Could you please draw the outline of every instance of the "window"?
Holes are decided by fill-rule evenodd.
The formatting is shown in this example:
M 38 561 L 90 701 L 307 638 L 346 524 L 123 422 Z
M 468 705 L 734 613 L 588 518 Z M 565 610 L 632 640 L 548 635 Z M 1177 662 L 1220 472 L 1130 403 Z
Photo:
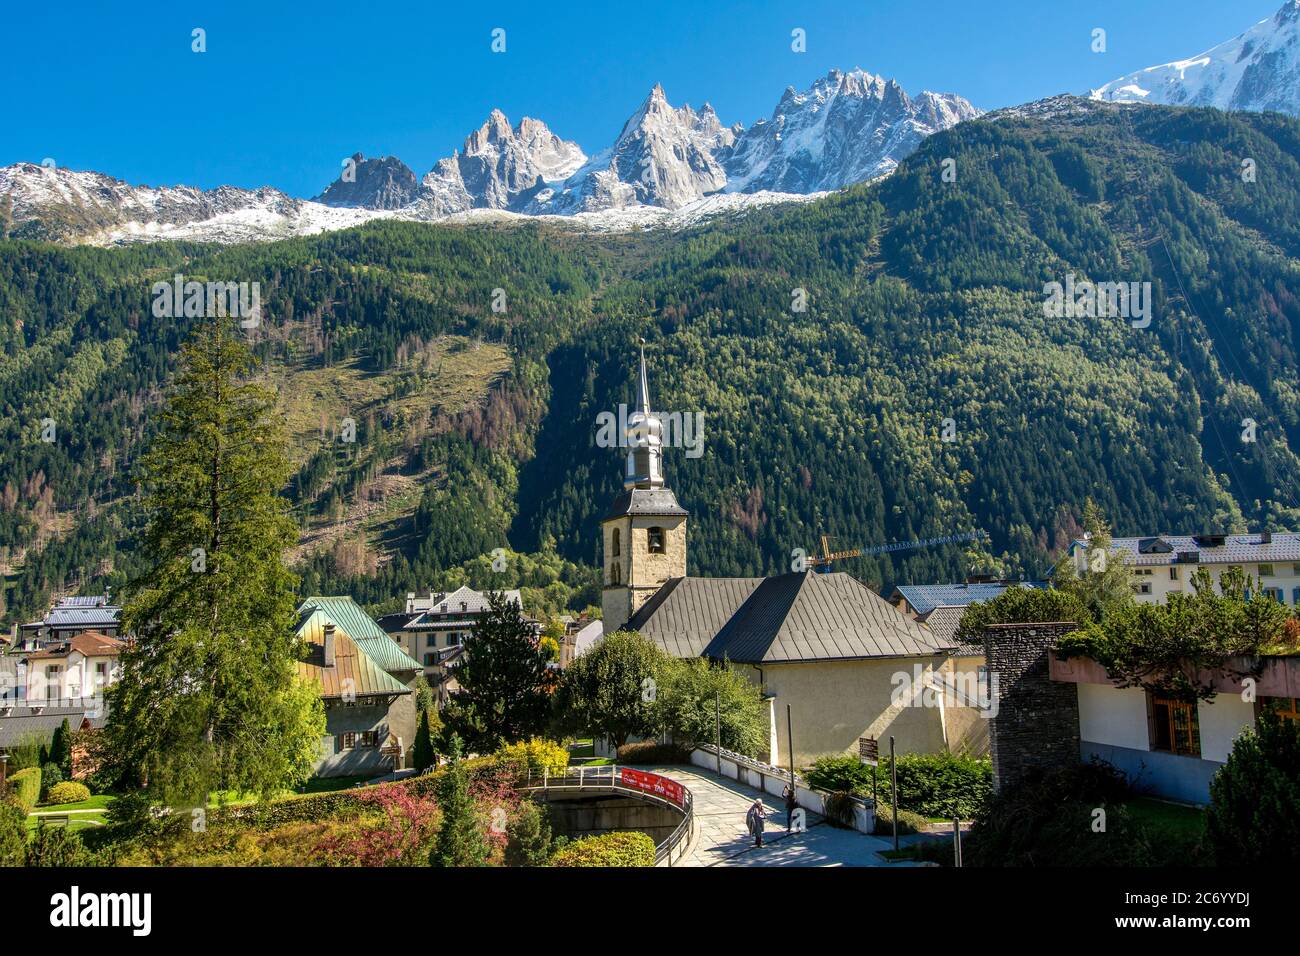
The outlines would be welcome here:
M 58 699 L 63 668 L 59 665 L 48 665 L 45 670 L 46 682 L 46 700 L 54 700 Z
M 1292 576 L 1300 576 L 1300 564 L 1292 564 Z
M 378 746 L 377 731 L 363 731 L 361 732 L 346 732 L 338 736 L 339 746 L 341 750 L 360 748 L 373 748 Z
M 1169 576 L 1171 580 L 1178 580 L 1179 578 L 1178 567 L 1169 567 Z
M 1263 703 L 1282 719 L 1300 721 L 1300 700 L 1293 698 L 1264 698 Z
M 436 662 L 436 653 L 425 653 L 423 657 L 424 666 L 433 666 Z
M 339 736 L 340 749 L 352 749 L 356 746 L 357 735 L 355 732 L 345 732 Z
M 611 556 L 620 556 L 621 552 L 620 530 L 617 528 L 612 529 L 611 544 Z
M 1260 564 L 1258 567 L 1258 572 L 1259 576 L 1274 576 L 1274 568 L 1272 564 Z
M 621 584 L 621 566 L 616 562 L 610 565 L 610 583 L 617 586 L 617 585 Z
M 1293 587 L 1292 592 L 1292 604 L 1295 605 L 1300 606 L 1300 587 Z
M 1276 600 L 1278 603 L 1285 604 L 1284 593 L 1282 589 L 1277 587 L 1265 587 L 1261 589 L 1263 596 Z
M 447 634 L 445 643 L 447 647 L 455 646 L 459 641 L 459 634 L 455 632 L 452 632 Z
M 1150 582 L 1143 582 L 1133 586 L 1134 594 L 1148 595 L 1152 593 Z
M 1151 697 L 1151 750 L 1200 757 L 1199 725 L 1196 702 L 1165 698 Z
M 656 553 L 660 554 L 665 553 L 665 532 L 663 528 L 659 527 L 652 527 L 648 529 L 647 535 L 648 551 L 651 553 Z
M 95 671 L 98 676 L 105 676 L 107 673 L 107 662 L 96 662 L 95 667 Z

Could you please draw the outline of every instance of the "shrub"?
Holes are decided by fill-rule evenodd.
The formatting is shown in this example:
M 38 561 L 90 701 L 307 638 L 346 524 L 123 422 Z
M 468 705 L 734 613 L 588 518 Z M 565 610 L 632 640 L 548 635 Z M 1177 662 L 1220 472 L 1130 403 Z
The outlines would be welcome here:
M 89 800 L 91 795 L 89 789 L 83 784 L 73 781 L 64 781 L 56 784 L 50 788 L 48 795 L 48 802 L 52 804 L 60 804 L 75 803 Z
M 1071 593 L 1053 588 L 1042 589 L 1017 586 L 1010 587 L 999 596 L 986 602 L 971 603 L 960 619 L 956 639 L 976 643 L 982 643 L 986 629 L 989 625 L 1049 622 L 1071 622 L 1082 625 L 1090 623 L 1094 616 L 1077 596 Z
M 537 774 L 547 771 L 551 774 L 563 774 L 569 763 L 569 753 L 566 747 L 554 741 L 538 738 L 509 744 L 499 749 L 496 755 L 499 759 L 515 768 L 520 772 L 527 771 Z
M 40 734 L 30 733 L 23 735 L 9 750 L 10 759 L 9 768 L 11 774 L 17 771 L 41 766 L 42 761 L 41 757 L 45 748 L 43 738 Z
M 550 865 L 560 867 L 652 867 L 655 862 L 655 844 L 648 835 L 638 832 L 616 832 L 583 839 L 570 843 L 552 857 Z
M 42 774 L 39 767 L 33 766 L 16 772 L 8 778 L 8 784 L 19 805 L 29 812 L 36 806 L 40 795 Z
M 1094 762 L 1035 772 L 996 793 L 976 819 L 964 851 L 965 861 L 974 866 L 1122 866 L 1147 865 L 1153 861 L 1153 850 L 1142 827 L 1136 826 L 1122 804 L 1129 794 L 1125 776 L 1104 761 Z M 1105 829 L 1098 830 L 1099 810 L 1104 811 Z
M 0 866 L 20 866 L 24 865 L 27 840 L 26 811 L 12 799 L 2 799 L 0 803 Z
M 1294 864 L 1300 857 L 1300 801 L 1296 800 L 1300 783 L 1300 726 L 1266 711 L 1255 727 L 1237 737 L 1227 761 L 1210 782 L 1211 801 L 1206 815 L 1206 832 L 1218 865 L 1230 866 Z
M 898 813 L 898 834 L 903 835 L 913 834 L 924 831 L 930 822 L 925 817 L 912 811 L 900 809 Z M 877 805 L 873 835 L 893 835 L 893 818 L 891 806 L 881 803 Z
M 626 744 L 618 748 L 616 759 L 619 764 L 648 765 L 684 764 L 689 762 L 692 748 L 676 743 L 662 743 L 652 740 Z
M 27 867 L 81 867 L 94 865 L 94 857 L 83 845 L 78 835 L 67 826 L 50 826 L 41 821 L 27 847 L 26 862 Z
M 950 816 L 954 813 L 966 819 L 974 817 L 987 802 L 992 789 L 992 769 L 990 760 L 944 753 L 902 755 L 898 757 L 898 800 L 900 808 L 917 812 L 925 816 Z M 833 792 L 845 790 L 864 796 L 871 796 L 872 768 L 850 755 L 839 754 L 820 757 L 802 775 L 816 789 Z M 889 760 L 885 757 L 876 770 L 877 797 L 883 802 L 888 799 L 891 783 Z
M 552 832 L 545 810 L 532 801 L 525 801 L 507 828 L 507 841 L 504 854 L 504 864 L 513 867 L 537 867 L 546 865 L 552 851 Z
M 42 765 L 41 790 L 41 802 L 49 802 L 49 790 L 65 780 L 63 772 L 57 764 L 51 762 Z

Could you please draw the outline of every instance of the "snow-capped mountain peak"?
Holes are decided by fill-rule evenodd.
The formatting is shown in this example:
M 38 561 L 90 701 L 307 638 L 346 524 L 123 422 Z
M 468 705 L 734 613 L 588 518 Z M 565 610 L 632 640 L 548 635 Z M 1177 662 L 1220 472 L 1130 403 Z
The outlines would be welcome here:
M 769 120 L 762 120 L 740 134 L 723 159 L 728 177 L 727 192 L 749 192 L 761 190 L 801 193 L 834 189 L 889 173 L 924 137 L 981 113 L 959 95 L 924 92 L 912 100 L 897 82 L 857 69 L 847 72 L 834 69 L 803 92 L 788 87 Z
M 1300 116 L 1300 0 L 1287 0 L 1276 13 L 1238 36 L 1193 57 L 1140 70 L 1106 84 L 1090 93 L 1093 99 L 1123 102 L 1140 102 L 1170 105 L 1203 106 L 1241 110 L 1273 110 Z

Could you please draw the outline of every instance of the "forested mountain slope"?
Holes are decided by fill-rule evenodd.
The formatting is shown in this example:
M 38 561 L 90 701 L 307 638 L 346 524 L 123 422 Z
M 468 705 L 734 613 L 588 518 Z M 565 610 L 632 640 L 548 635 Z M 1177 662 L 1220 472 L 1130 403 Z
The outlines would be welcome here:
M 593 601 L 598 519 L 620 485 L 621 453 L 595 447 L 596 415 L 630 399 L 636 339 L 647 338 L 654 402 L 665 411 L 704 412 L 704 457 L 668 451 L 667 477 L 692 516 L 690 573 L 751 574 L 788 568 L 792 548 L 814 549 L 823 532 L 845 548 L 987 530 L 988 545 L 955 544 L 856 560 L 842 567 L 874 583 L 949 579 L 974 569 L 1042 574 L 1090 494 L 1123 534 L 1300 526 L 1300 422 L 1296 346 L 1300 309 L 1300 122 L 1280 116 L 1152 107 L 1137 109 L 1066 99 L 969 122 L 929 138 L 890 178 L 802 205 L 768 208 L 686 232 L 588 236 L 537 224 L 477 227 L 388 222 L 309 239 L 230 247 L 163 244 L 107 250 L 0 242 L 0 556 L 8 570 L 8 618 L 30 614 L 53 589 L 121 582 L 134 566 L 131 466 L 150 430 L 150 415 L 190 320 L 153 317 L 149 287 L 180 272 L 185 278 L 260 282 L 264 322 L 248 333 L 283 395 L 302 469 L 288 490 L 303 523 L 304 590 L 346 592 L 376 604 L 468 568 L 470 579 L 486 584 L 486 554 L 499 545 L 544 556 L 517 562 L 553 605 Z M 1046 317 L 1044 285 L 1085 280 L 1152 283 L 1150 326 L 1119 318 Z M 341 441 L 344 417 L 356 421 L 356 442 Z M 57 441 L 41 441 L 44 418 L 57 423 Z

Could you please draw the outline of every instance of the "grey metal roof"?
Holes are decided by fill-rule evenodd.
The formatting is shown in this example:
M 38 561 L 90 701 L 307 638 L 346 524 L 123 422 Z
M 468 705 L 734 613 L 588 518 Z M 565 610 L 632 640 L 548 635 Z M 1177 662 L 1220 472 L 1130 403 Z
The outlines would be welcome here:
M 952 649 L 952 644 L 940 644 L 927 629 L 889 604 L 875 592 L 847 574 L 803 572 L 766 578 L 704 650 L 707 657 L 750 663 L 928 656 Z
M 968 605 L 941 605 L 931 609 L 928 613 L 918 616 L 919 621 L 927 626 L 938 642 L 955 646 L 959 656 L 972 656 L 985 654 L 982 642 L 973 644 L 958 640 L 956 635 L 960 621 Z
M 1122 551 L 1127 552 L 1126 562 L 1143 566 L 1186 563 L 1179 558 L 1182 554 L 1195 555 L 1196 564 L 1230 564 L 1288 562 L 1300 562 L 1300 533 L 1273 532 L 1269 543 L 1264 543 L 1261 533 L 1221 535 L 1222 545 L 1208 543 L 1212 540 L 1207 535 L 1164 535 L 1112 538 L 1110 549 L 1112 554 Z M 1082 540 L 1074 542 L 1072 549 L 1083 544 Z
M 704 656 L 744 663 L 755 663 L 927 656 L 953 648 L 951 642 L 943 642 L 847 574 L 803 572 L 764 578 L 672 578 L 626 625 L 659 643 L 667 652 L 679 657 Z
M 685 516 L 689 514 L 678 502 L 673 491 L 665 486 L 660 488 L 634 488 L 624 492 L 613 503 L 604 520 L 630 515 L 661 516 Z
M 0 748 L 11 748 L 30 735 L 39 735 L 44 738 L 50 738 L 65 718 L 72 729 L 76 730 L 89 715 L 89 709 L 82 707 L 50 707 L 8 706 L 0 703 Z M 103 703 L 96 717 L 90 718 L 90 727 L 97 729 L 103 727 L 107 719 L 107 704 Z
M 60 607 L 52 610 L 47 614 L 42 623 L 54 627 L 66 627 L 70 626 L 91 628 L 108 625 L 115 625 L 119 620 L 121 611 L 120 607 L 102 607 L 86 608 L 82 607 L 64 608 Z
M 1014 584 L 1010 582 L 991 582 L 986 583 L 937 584 L 927 585 L 898 585 L 893 591 L 905 598 L 918 615 L 923 615 L 940 606 L 962 606 L 979 601 L 986 601 L 998 597 Z M 1041 589 L 1046 587 L 1045 582 L 1019 582 L 1021 586 Z
M 714 637 L 764 579 L 760 578 L 702 578 L 687 577 L 671 579 L 643 605 L 625 626 L 657 642 L 670 654 L 677 657 L 693 657 L 701 655 Z

